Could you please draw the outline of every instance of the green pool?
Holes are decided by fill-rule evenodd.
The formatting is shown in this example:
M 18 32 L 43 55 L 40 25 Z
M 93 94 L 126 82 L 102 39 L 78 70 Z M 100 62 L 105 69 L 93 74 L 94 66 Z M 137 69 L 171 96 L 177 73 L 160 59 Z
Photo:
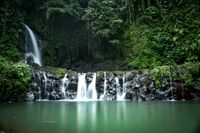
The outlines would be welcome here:
M 112 101 L 80 102 L 58 101 L 44 101 L 40 102 L 12 103 L 0 103 L 0 131 L 2 130 L 8 133 L 200 133 L 200 102 L 128 102 L 126 101 L 122 102 Z

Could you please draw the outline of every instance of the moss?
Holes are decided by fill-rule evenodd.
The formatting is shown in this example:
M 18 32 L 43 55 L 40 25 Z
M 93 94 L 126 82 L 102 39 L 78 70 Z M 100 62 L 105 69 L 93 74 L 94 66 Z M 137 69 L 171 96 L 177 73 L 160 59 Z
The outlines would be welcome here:
M 184 83 L 184 85 L 189 86 L 191 86 L 192 85 L 194 81 L 198 81 L 200 77 L 199 78 L 200 73 L 199 68 L 200 70 L 200 63 L 185 63 L 185 64 L 178 66 L 178 69 L 179 77 L 182 83 Z
M 177 66 L 158 66 L 153 69 L 150 71 L 152 80 L 154 80 L 155 84 L 157 88 L 162 88 L 162 85 L 165 83 L 169 82 L 171 80 L 173 82 L 179 81 L 184 84 L 182 85 L 188 86 L 192 86 L 194 82 L 198 82 L 199 80 L 199 72 L 200 64 L 198 63 L 187 63 Z
M 162 82 L 164 79 L 165 78 L 169 78 L 170 74 L 170 66 L 158 66 L 156 67 L 150 71 L 151 77 L 155 82 L 156 84 L 156 86 L 161 86 Z
M 57 68 L 54 73 L 57 78 L 59 78 L 63 76 L 67 73 L 67 70 L 63 68 Z
M 41 67 L 39 65 L 35 63 L 30 63 L 32 64 L 29 64 L 32 69 L 39 69 Z
M 97 71 L 96 73 L 97 77 L 104 77 L 104 71 Z

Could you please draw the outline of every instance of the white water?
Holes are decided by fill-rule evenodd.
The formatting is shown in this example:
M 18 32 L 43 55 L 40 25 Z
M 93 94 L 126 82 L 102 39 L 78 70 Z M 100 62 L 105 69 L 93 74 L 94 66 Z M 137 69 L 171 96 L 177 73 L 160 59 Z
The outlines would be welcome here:
M 68 80 L 67 75 L 66 73 L 63 79 L 62 78 L 62 82 L 61 89 L 65 100 L 67 98 L 66 93 L 66 89 L 68 86 Z
M 88 87 L 87 89 L 86 78 L 85 80 L 86 75 L 85 73 L 83 74 L 79 74 L 78 79 L 78 87 L 77 96 L 76 100 L 80 101 L 87 100 L 97 100 L 97 96 L 96 85 L 96 73 L 93 74 L 93 78 L 92 81 Z
M 24 25 L 28 32 L 30 36 L 32 44 L 33 50 L 32 52 L 29 52 L 25 54 L 25 58 L 27 58 L 25 60 L 29 57 L 31 56 L 33 58 L 34 62 L 35 63 L 41 66 L 42 66 L 41 53 L 40 52 L 36 38 L 33 32 L 28 26 L 24 24 Z
M 115 77 L 116 86 L 117 96 L 117 100 L 120 99 L 121 95 L 121 90 L 119 82 L 119 78 L 117 77 Z
M 137 71 L 135 78 L 136 83 L 136 87 L 139 87 L 139 84 L 137 84 L 141 76 L 139 75 L 139 71 Z
M 42 99 L 41 92 L 41 88 L 39 86 L 38 90 L 39 94 L 39 99 Z
M 104 92 L 100 97 L 101 100 L 105 99 L 106 93 L 107 85 L 106 72 L 104 72 Z
M 119 82 L 119 78 L 117 77 L 115 77 L 116 84 L 117 96 L 117 100 L 120 101 L 125 100 L 126 92 L 126 76 L 124 73 L 123 78 L 122 92 L 121 89 Z
M 78 83 L 77 96 L 77 100 L 82 100 L 87 99 L 87 94 L 86 96 L 87 92 L 87 87 L 85 79 L 86 74 L 85 73 L 83 74 L 79 74 L 78 77 Z
M 45 93 L 47 93 L 47 98 L 45 99 L 49 99 L 49 92 L 47 90 L 47 78 L 45 73 L 43 73 L 44 79 L 44 83 Z
M 125 100 L 126 93 L 127 89 L 126 76 L 126 74 L 124 74 L 123 79 L 123 90 L 122 95 L 119 100 Z
M 93 76 L 92 82 L 91 83 L 88 87 L 87 99 L 88 98 L 93 100 L 97 100 L 97 96 L 96 87 L 96 73 L 94 73 Z

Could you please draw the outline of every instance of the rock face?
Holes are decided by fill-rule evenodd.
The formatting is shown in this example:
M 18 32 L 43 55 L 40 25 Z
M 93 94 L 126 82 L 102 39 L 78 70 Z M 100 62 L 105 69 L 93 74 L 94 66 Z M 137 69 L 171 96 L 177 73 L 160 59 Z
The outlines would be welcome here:
M 96 72 L 96 87 L 97 99 L 104 100 L 128 100 L 141 101 L 164 100 L 199 100 L 200 94 L 200 90 L 198 84 L 193 88 L 187 88 L 179 81 L 174 81 L 167 79 L 163 79 L 160 86 L 156 85 L 156 81 L 152 77 L 149 70 L 139 70 L 137 71 L 126 71 L 104 72 L 100 71 Z M 73 72 L 71 71 L 60 77 L 56 76 L 53 72 L 49 72 L 38 70 L 33 72 L 32 77 L 32 83 L 30 88 L 27 94 L 27 100 L 40 100 L 44 99 L 53 100 L 59 100 L 64 99 L 71 100 L 77 98 L 78 84 L 81 73 Z M 85 73 L 84 84 L 87 86 L 82 89 L 86 89 L 86 94 L 89 86 L 93 80 L 94 73 L 90 72 Z

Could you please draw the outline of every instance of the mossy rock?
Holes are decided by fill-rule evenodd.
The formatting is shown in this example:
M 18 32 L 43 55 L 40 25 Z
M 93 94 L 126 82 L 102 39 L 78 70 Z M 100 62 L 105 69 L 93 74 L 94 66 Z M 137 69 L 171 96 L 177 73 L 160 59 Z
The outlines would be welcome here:
M 56 78 L 60 78 L 64 76 L 67 72 L 67 70 L 63 68 L 56 68 L 54 72 Z
M 200 70 L 199 72 L 200 68 L 200 63 L 185 63 L 185 64 L 178 66 L 178 68 L 179 78 L 182 83 L 184 83 L 184 85 L 188 86 L 192 85 L 194 81 L 199 79 L 200 78 L 199 74 L 200 76 Z
M 97 77 L 104 77 L 104 72 L 106 71 L 97 71 L 96 73 Z

